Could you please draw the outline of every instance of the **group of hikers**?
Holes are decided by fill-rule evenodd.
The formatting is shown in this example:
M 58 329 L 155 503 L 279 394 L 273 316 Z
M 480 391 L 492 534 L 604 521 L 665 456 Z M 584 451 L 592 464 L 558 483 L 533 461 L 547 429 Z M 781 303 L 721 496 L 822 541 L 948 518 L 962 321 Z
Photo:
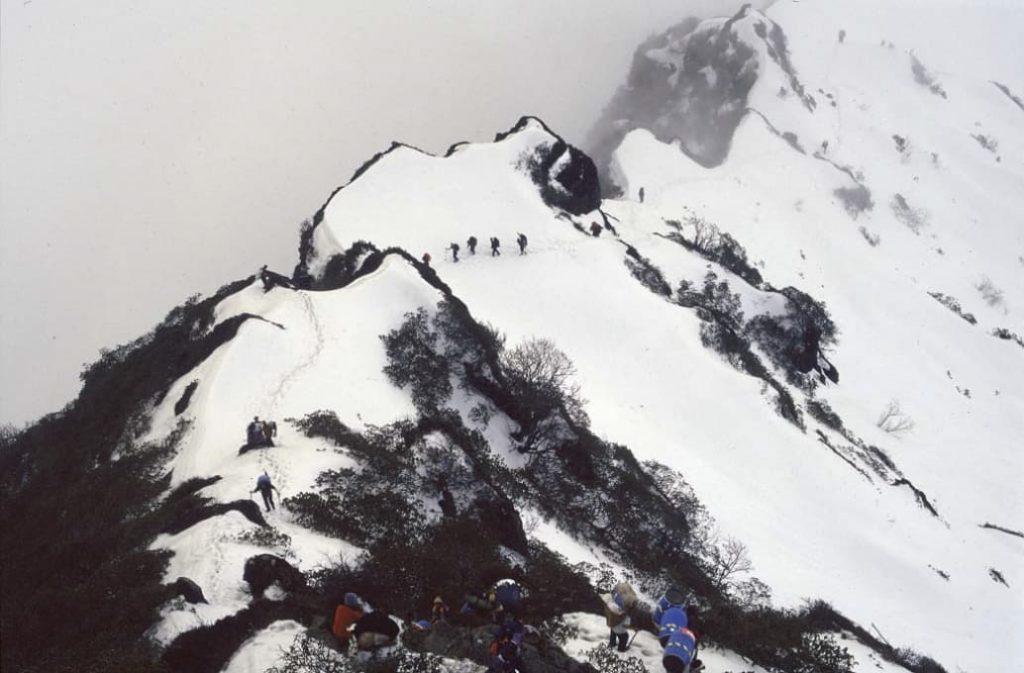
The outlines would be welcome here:
M 647 613 L 638 601 L 636 593 L 629 584 L 620 583 L 611 592 L 600 596 L 605 608 L 606 623 L 610 629 L 609 648 L 627 652 L 631 644 L 628 634 L 630 625 L 651 619 L 663 651 L 662 662 L 666 673 L 695 673 L 705 668 L 697 656 L 697 639 L 692 626 L 694 609 L 686 606 L 685 596 L 676 589 L 670 589 L 658 601 L 652 612 Z M 525 590 L 513 579 L 504 579 L 482 592 L 467 595 L 455 619 L 464 624 L 483 621 L 492 625 L 493 639 L 488 648 L 490 663 L 487 673 L 527 673 L 522 656 L 523 643 L 540 643 L 540 631 L 521 622 Z M 393 644 L 400 632 L 400 626 L 388 616 L 376 611 L 355 593 L 346 593 L 342 602 L 335 608 L 330 630 L 343 650 L 347 650 L 354 642 L 359 651 L 373 651 Z M 417 620 L 412 613 L 405 615 L 409 630 L 429 631 L 441 624 L 452 624 L 453 613 L 440 595 L 433 599 L 430 619 Z
M 687 606 L 685 597 L 679 589 L 671 588 L 659 599 L 649 617 L 658 632 L 659 643 L 663 649 L 662 665 L 667 673 L 688 673 L 701 671 L 705 665 L 696 657 L 697 647 L 697 637 L 692 628 L 693 619 L 696 613 L 694 606 Z M 639 609 L 638 600 L 634 590 L 628 583 L 619 583 L 610 594 L 602 594 L 601 598 L 604 603 L 606 622 L 610 630 L 609 647 L 622 652 L 627 651 L 631 643 L 628 634 L 629 628 L 639 617 L 637 613 Z
M 500 245 L 500 239 L 496 237 L 490 237 L 490 243 L 491 257 L 501 256 Z M 520 232 L 517 236 L 516 241 L 520 251 L 520 255 L 524 255 L 528 244 L 528 240 L 526 235 Z M 462 247 L 456 242 L 452 242 L 448 247 L 451 252 L 453 262 L 459 262 L 459 253 Z M 467 239 L 466 244 L 471 255 L 475 255 L 478 240 L 475 236 L 471 236 Z M 432 258 L 429 252 L 425 252 L 420 259 L 425 265 L 429 266 Z

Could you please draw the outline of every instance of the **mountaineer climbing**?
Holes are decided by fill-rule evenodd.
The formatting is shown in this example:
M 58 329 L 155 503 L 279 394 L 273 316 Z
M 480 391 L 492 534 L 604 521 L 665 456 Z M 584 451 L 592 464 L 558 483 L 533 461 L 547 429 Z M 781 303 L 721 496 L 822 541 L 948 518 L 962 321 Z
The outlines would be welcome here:
M 498 645 L 497 649 L 491 651 L 492 656 L 494 657 L 491 664 L 487 670 L 487 673 L 524 673 L 525 670 L 520 655 L 520 645 L 510 639 Z
M 262 496 L 267 513 L 275 508 L 273 500 L 273 492 L 276 491 L 280 496 L 280 493 L 272 483 L 270 478 L 266 471 L 257 479 L 256 488 L 249 494 L 259 491 Z
M 460 248 L 457 242 L 452 242 L 450 246 L 449 246 L 452 252 L 453 256 L 453 261 L 458 262 L 459 260 L 458 255 Z
M 520 255 L 525 254 L 525 250 L 527 246 L 527 238 L 525 234 L 519 233 L 516 239 L 520 250 Z
M 667 590 L 658 601 L 652 614 L 652 618 L 655 624 L 659 625 L 664 614 L 668 610 L 674 607 L 683 608 L 685 603 L 685 596 L 679 589 L 672 587 Z M 683 626 L 689 625 L 684 622 Z
M 683 606 L 673 604 L 661 611 L 659 616 L 656 620 L 659 630 L 658 637 L 663 647 L 666 647 L 666 643 L 673 633 L 681 629 L 686 629 L 689 624 L 687 612 Z M 662 606 L 659 600 L 659 608 Z
M 254 448 L 262 445 L 264 441 L 264 432 L 263 425 L 258 416 L 254 416 L 253 420 L 247 427 L 246 432 L 247 442 L 246 446 L 249 448 Z
M 343 601 L 335 610 L 331 630 L 332 634 L 336 637 L 343 648 L 347 648 L 351 634 L 350 631 L 352 627 L 363 615 L 363 604 L 361 600 L 356 594 L 350 592 L 345 594 Z
M 277 437 L 277 426 L 275 421 L 264 421 L 262 425 L 263 429 L 263 434 L 264 446 L 270 447 L 274 447 L 273 438 Z
M 353 631 L 360 650 L 373 650 L 390 645 L 399 634 L 400 628 L 396 622 L 381 611 L 365 612 L 356 622 Z
M 426 252 L 422 255 L 421 260 L 423 264 L 429 267 L 430 266 L 431 256 L 429 253 L 430 252 Z
M 619 583 L 610 594 L 602 594 L 600 598 L 604 604 L 606 621 L 610 629 L 609 648 L 615 647 L 619 652 L 626 652 L 629 645 L 628 632 L 631 622 L 630 611 L 636 606 L 637 598 L 634 589 L 627 583 Z
M 672 632 L 665 643 L 662 663 L 667 673 L 690 673 L 702 670 L 704 666 L 700 660 L 696 658 L 697 645 L 695 635 L 688 629 L 684 627 Z
M 471 255 L 475 255 L 475 251 L 477 243 L 477 238 L 474 236 L 470 236 L 467 241 L 467 246 L 469 249 Z
M 496 237 L 491 237 L 490 242 L 491 252 L 492 256 L 500 256 L 500 240 Z
M 599 237 L 602 229 L 601 225 L 596 222 L 593 222 L 590 227 L 591 235 L 595 237 Z
M 645 199 L 645 191 L 644 187 L 640 187 L 638 197 L 639 195 L 639 203 L 643 203 Z
M 451 610 L 439 595 L 433 599 L 431 614 L 431 623 L 443 622 L 447 624 Z
M 497 603 L 495 610 L 499 611 L 503 614 L 518 615 L 521 611 L 524 592 L 522 588 L 515 580 L 509 579 L 504 579 L 497 582 L 492 589 L 493 601 Z

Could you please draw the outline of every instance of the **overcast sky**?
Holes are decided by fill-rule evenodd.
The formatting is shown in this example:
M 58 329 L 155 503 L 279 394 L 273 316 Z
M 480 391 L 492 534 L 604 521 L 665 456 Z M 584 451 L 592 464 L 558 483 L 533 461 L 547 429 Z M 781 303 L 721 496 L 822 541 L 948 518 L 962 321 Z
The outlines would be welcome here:
M 195 292 L 211 293 L 223 283 L 249 274 L 262 263 L 289 274 L 296 260 L 297 228 L 359 164 L 395 138 L 436 152 L 459 140 L 486 140 L 524 114 L 537 114 L 568 139 L 579 143 L 627 71 L 633 50 L 642 39 L 688 16 L 729 13 L 742 3 L 728 0 L 487 0 L 376 0 L 315 2 L 0 0 L 0 420 L 19 424 L 61 407 L 78 393 L 78 371 L 104 347 L 125 342 L 149 330 L 174 306 Z

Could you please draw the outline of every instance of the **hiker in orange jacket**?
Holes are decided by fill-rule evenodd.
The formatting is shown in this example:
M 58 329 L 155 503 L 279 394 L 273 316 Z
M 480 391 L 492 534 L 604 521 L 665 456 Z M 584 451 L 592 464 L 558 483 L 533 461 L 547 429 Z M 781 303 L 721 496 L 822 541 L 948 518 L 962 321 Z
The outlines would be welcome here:
M 343 603 L 338 605 L 335 611 L 332 626 L 332 633 L 339 641 L 343 647 L 347 647 L 351 634 L 351 629 L 356 622 L 363 616 L 362 602 L 356 594 L 346 592 Z

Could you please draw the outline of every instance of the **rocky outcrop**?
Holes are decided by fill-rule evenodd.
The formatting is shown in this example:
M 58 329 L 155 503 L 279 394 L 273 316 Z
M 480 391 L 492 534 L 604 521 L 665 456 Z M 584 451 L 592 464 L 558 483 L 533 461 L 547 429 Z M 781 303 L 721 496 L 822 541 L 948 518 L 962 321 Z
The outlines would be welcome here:
M 200 603 L 208 603 L 200 586 L 192 580 L 186 577 L 179 577 L 170 587 L 175 591 L 175 596 L 181 596 L 186 601 L 193 604 Z
M 301 590 L 306 587 L 306 581 L 303 574 L 282 558 L 271 554 L 261 554 L 247 559 L 244 569 L 243 578 L 249 585 L 253 597 L 260 597 L 266 589 L 276 582 L 281 588 L 291 592 Z

